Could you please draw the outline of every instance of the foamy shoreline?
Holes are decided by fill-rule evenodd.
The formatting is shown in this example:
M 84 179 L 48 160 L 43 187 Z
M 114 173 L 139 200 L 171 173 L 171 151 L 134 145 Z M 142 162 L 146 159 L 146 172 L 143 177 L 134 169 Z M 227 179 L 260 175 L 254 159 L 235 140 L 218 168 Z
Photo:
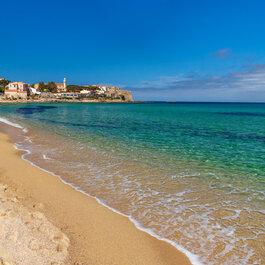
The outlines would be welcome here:
M 63 194 L 60 195 L 64 197 L 63 199 L 67 205 L 66 198 L 65 197 L 69 190 L 71 190 L 70 194 L 75 194 L 74 197 L 82 197 L 82 201 L 86 200 L 94 201 L 93 206 L 97 208 L 104 209 L 103 211 L 109 213 L 106 215 L 111 215 L 111 219 L 112 218 L 122 219 L 127 221 L 121 221 L 124 222 L 131 228 L 128 230 L 136 230 L 131 232 L 136 235 L 132 236 L 135 237 L 135 236 L 139 237 L 139 233 L 144 239 L 144 245 L 141 244 L 142 246 L 141 250 L 137 251 L 137 264 L 148 264 L 145 262 L 148 260 L 152 260 L 152 264 L 191 264 L 188 260 L 184 255 L 168 244 L 168 243 L 172 244 L 172 242 L 157 237 L 159 239 L 165 240 L 163 241 L 153 238 L 157 236 L 151 233 L 151 231 L 147 231 L 143 229 L 137 224 L 135 220 L 132 219 L 128 216 L 122 215 L 120 212 L 118 216 L 117 211 L 111 208 L 106 205 L 104 205 L 105 207 L 100 206 L 97 202 L 95 206 L 94 204 L 95 200 L 91 198 L 89 198 L 86 193 L 86 197 L 83 193 L 77 193 L 73 188 L 68 185 L 63 184 L 60 180 L 56 178 L 46 171 L 47 172 L 44 172 L 38 168 L 34 167 L 26 162 L 19 158 L 22 162 L 27 164 L 27 166 L 31 168 L 31 170 L 35 172 L 36 170 L 43 174 L 40 175 L 49 175 L 49 179 L 53 179 L 52 183 L 53 182 L 60 183 L 60 186 L 65 187 L 66 187 L 67 192 Z M 128 253 L 119 253 L 120 257 L 115 256 L 117 261 L 116 263 L 119 264 L 134 264 L 131 259 L 130 262 L 124 260 L 124 255 L 128 257 Z M 190 253 L 185 251 L 185 249 L 180 249 L 179 245 L 178 246 L 174 246 L 188 255 L 193 264 L 200 264 L 195 256 L 189 255 Z M 150 240 L 155 241 L 155 245 L 159 246 L 159 253 L 157 253 L 157 246 L 155 249 L 151 248 L 150 247 Z M 110 233 L 113 235 L 107 235 L 107 236 L 111 241 L 116 238 L 117 234 Z M 87 216 L 86 213 L 81 213 L 82 218 L 86 219 L 90 217 L 92 216 Z M 161 257 L 161 250 L 163 254 L 163 252 L 166 251 L 167 255 L 165 255 L 162 260 Z M 150 235 L 145 233 L 143 233 L 139 230 L 143 230 L 148 233 L 152 234 L 154 237 L 150 237 Z M 81 249 L 82 253 L 83 253 L 89 252 L 89 249 Z M 79 232 L 83 232 L 81 227 L 75 227 Z M 49 212 L 48 216 L 49 215 L 53 218 L 54 213 Z M 140 258 L 139 257 L 139 253 L 142 253 L 144 259 Z M 82 205 L 82 210 L 85 211 L 88 210 Z M 100 260 L 103 258 L 104 261 L 108 255 L 106 255 L 106 257 L 100 257 Z M 129 222 L 128 221 L 128 217 L 134 224 L 134 225 Z M 76 254 L 75 250 L 72 254 L 74 258 Z M 107 208 L 111 209 L 112 211 L 116 212 L 116 213 L 110 212 Z M 70 215 L 70 219 L 74 215 L 68 214 L 68 218 Z M 65 220 L 65 216 L 62 215 L 61 218 Z M 105 264 L 103 263 L 91 263 L 94 264 Z M 99 203 L 103 204 L 101 201 L 97 199 Z M 109 245 L 110 242 L 104 242 L 108 245 Z M 118 230 L 120 230 L 120 226 L 118 224 Z M 87 262 L 87 260 L 82 260 L 82 262 Z M 72 246 L 74 249 L 78 246 Z M 116 231 L 116 233 L 120 233 L 120 231 Z M 69 233 L 73 236 L 73 232 Z M 128 237 L 125 232 L 125 237 Z M 112 254 L 112 259 L 110 260 L 113 260 L 113 253 Z M 123 260 L 122 263 L 118 262 L 122 260 Z M 101 253 L 103 251 L 96 251 Z M 72 221 L 71 220 L 71 225 L 73 225 Z M 127 249 L 129 248 L 126 248 L 126 252 L 128 252 Z M 99 256 L 95 259 L 98 260 Z M 89 234 L 91 234 L 91 231 L 89 231 Z M 135 243 L 139 245 L 139 242 Z M 135 246 L 131 247 L 135 249 Z M 117 217 L 113 217 L 112 215 L 116 216 Z M 113 229 L 113 224 L 111 226 Z M 134 228 L 136 226 L 138 229 Z M 129 244 L 126 239 L 127 244 Z M 69 208 L 69 205 L 66 207 Z M 98 223 L 98 220 L 95 222 Z M 133 239 L 132 237 L 133 242 L 135 242 Z M 70 246 L 70 251 L 71 249 L 71 245 Z M 71 255 L 71 251 L 70 252 L 70 257 Z M 158 254 L 159 254 L 159 258 L 158 259 Z M 5 137 L 7 136 L 3 136 L 1 137 Z M 47 183 L 45 183 L 46 185 L 47 187 Z M 143 252 L 143 248 L 145 249 Z M 177 261 L 181 261 L 180 263 Z M 89 224 L 91 221 L 90 219 Z M 165 242 L 164 241 L 167 241 L 167 243 Z M 66 210 L 69 211 L 69 209 Z M 95 218 L 94 216 L 93 219 Z M 105 225 L 104 223 L 103 226 Z M 156 250 L 155 252 L 153 251 Z M 148 256 L 147 260 L 146 259 Z

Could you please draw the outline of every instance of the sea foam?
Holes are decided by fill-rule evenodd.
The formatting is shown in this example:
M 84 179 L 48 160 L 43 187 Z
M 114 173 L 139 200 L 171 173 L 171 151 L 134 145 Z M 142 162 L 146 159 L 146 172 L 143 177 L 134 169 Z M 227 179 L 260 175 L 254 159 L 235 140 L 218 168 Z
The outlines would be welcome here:
M 16 123 L 14 123 L 5 118 L 1 117 L 0 118 L 0 122 L 2 122 L 9 125 L 23 130 L 23 132 L 27 132 L 27 129 Z
M 193 265 L 203 265 L 203 264 L 200 260 L 198 255 L 194 254 L 183 247 L 177 244 L 171 240 L 162 237 L 156 234 L 152 229 L 143 227 L 141 224 L 130 215 L 125 214 L 108 205 L 103 201 L 97 197 L 93 196 L 88 193 L 83 191 L 80 187 L 75 186 L 72 184 L 64 180 L 61 176 L 56 174 L 53 172 L 43 168 L 34 163 L 28 159 L 27 160 L 26 156 L 31 154 L 31 151 L 22 147 L 15 143 L 14 147 L 18 150 L 25 151 L 25 154 L 21 155 L 22 159 L 28 162 L 32 165 L 40 169 L 57 177 L 64 183 L 72 187 L 77 191 L 82 193 L 92 198 L 96 199 L 97 202 L 102 205 L 114 212 L 128 218 L 135 226 L 138 229 L 158 239 L 159 240 L 164 241 L 175 247 L 177 250 L 185 254 Z M 45 159 L 46 155 L 43 155 L 43 159 Z

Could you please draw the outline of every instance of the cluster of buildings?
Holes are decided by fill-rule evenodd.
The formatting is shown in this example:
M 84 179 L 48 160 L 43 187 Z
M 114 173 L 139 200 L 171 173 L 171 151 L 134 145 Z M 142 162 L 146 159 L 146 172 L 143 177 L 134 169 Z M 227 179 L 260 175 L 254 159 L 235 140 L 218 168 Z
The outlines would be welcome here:
M 67 91 L 66 77 L 64 78 L 63 83 L 56 83 L 57 90 L 55 93 L 47 92 L 39 92 L 39 84 L 35 84 L 33 88 L 29 83 L 19 82 L 14 82 L 10 83 L 6 86 L 5 91 L 4 97 L 7 99 L 20 99 L 27 100 L 31 96 L 39 98 L 52 98 L 56 99 L 69 98 L 73 99 L 74 98 L 96 98 L 115 99 L 119 99 L 125 101 L 133 101 L 131 91 L 123 90 L 116 87 L 111 87 L 99 85 L 86 86 L 82 86 L 82 90 L 79 92 L 71 92 Z M 91 87 L 95 87 L 95 89 L 91 89 Z
M 15 99 L 19 98 L 20 99 L 27 99 L 30 95 L 30 91 L 31 85 L 23 82 L 12 82 L 14 83 L 9 83 L 5 89 L 5 98 Z
M 62 92 L 66 92 L 67 90 L 66 78 L 64 78 L 63 83 L 57 83 L 55 84 L 57 88 L 57 92 L 59 93 Z M 36 90 L 39 90 L 39 84 L 35 84 L 34 87 Z

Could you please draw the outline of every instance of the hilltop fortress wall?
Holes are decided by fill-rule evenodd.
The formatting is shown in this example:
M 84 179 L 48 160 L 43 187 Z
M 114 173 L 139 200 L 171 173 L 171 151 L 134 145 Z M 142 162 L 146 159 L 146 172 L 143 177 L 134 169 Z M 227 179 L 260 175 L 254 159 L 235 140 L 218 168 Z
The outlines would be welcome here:
M 108 92 L 107 90 L 106 96 L 114 98 L 119 98 L 123 96 L 124 96 L 124 100 L 128 102 L 132 102 L 133 100 L 132 96 L 131 91 L 123 90 L 118 89 L 120 88 L 115 87 L 112 87 L 108 88 Z

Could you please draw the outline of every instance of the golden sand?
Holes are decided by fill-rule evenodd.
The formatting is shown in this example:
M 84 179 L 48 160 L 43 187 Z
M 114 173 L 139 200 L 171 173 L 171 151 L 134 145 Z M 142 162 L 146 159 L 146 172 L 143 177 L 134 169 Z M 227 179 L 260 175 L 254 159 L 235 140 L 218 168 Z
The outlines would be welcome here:
M 56 227 L 52 223 L 48 221 L 44 214 L 36 210 L 32 211 L 23 206 L 21 202 L 22 197 L 17 197 L 12 189 L 6 185 L 0 184 L 0 264 L 8 265 L 9 264 L 62 264 L 68 255 L 69 238 Z
M 98 203 L 96 200 L 77 191 L 69 185 L 65 184 L 58 178 L 32 165 L 21 158 L 21 152 L 17 151 L 9 141 L 9 136 L 0 133 L 0 182 L 14 192 L 17 203 L 17 212 L 23 208 L 27 218 L 23 219 L 18 213 L 16 218 L 21 218 L 21 227 L 15 227 L 15 241 L 9 241 L 11 247 L 21 243 L 23 232 L 27 222 L 31 222 L 29 233 L 27 240 L 39 241 L 38 236 L 44 241 L 43 246 L 32 244 L 24 245 L 20 252 L 28 256 L 23 258 L 32 259 L 28 264 L 36 264 L 28 253 L 34 253 L 36 259 L 45 256 L 42 252 L 47 249 L 46 254 L 51 253 L 56 256 L 56 261 L 46 260 L 44 264 L 72 264 L 129 265 L 172 265 L 182 265 L 191 264 L 188 258 L 171 245 L 137 229 L 133 223 L 127 218 L 112 211 Z M 13 264 L 25 264 L 9 252 L 9 259 L 13 260 Z M 6 250 L 0 248 L 0 258 Z M 28 250 L 29 246 L 39 250 Z M 0 245 L 3 245 L 3 240 L 0 236 Z M 1 208 L 4 202 L 0 202 Z

